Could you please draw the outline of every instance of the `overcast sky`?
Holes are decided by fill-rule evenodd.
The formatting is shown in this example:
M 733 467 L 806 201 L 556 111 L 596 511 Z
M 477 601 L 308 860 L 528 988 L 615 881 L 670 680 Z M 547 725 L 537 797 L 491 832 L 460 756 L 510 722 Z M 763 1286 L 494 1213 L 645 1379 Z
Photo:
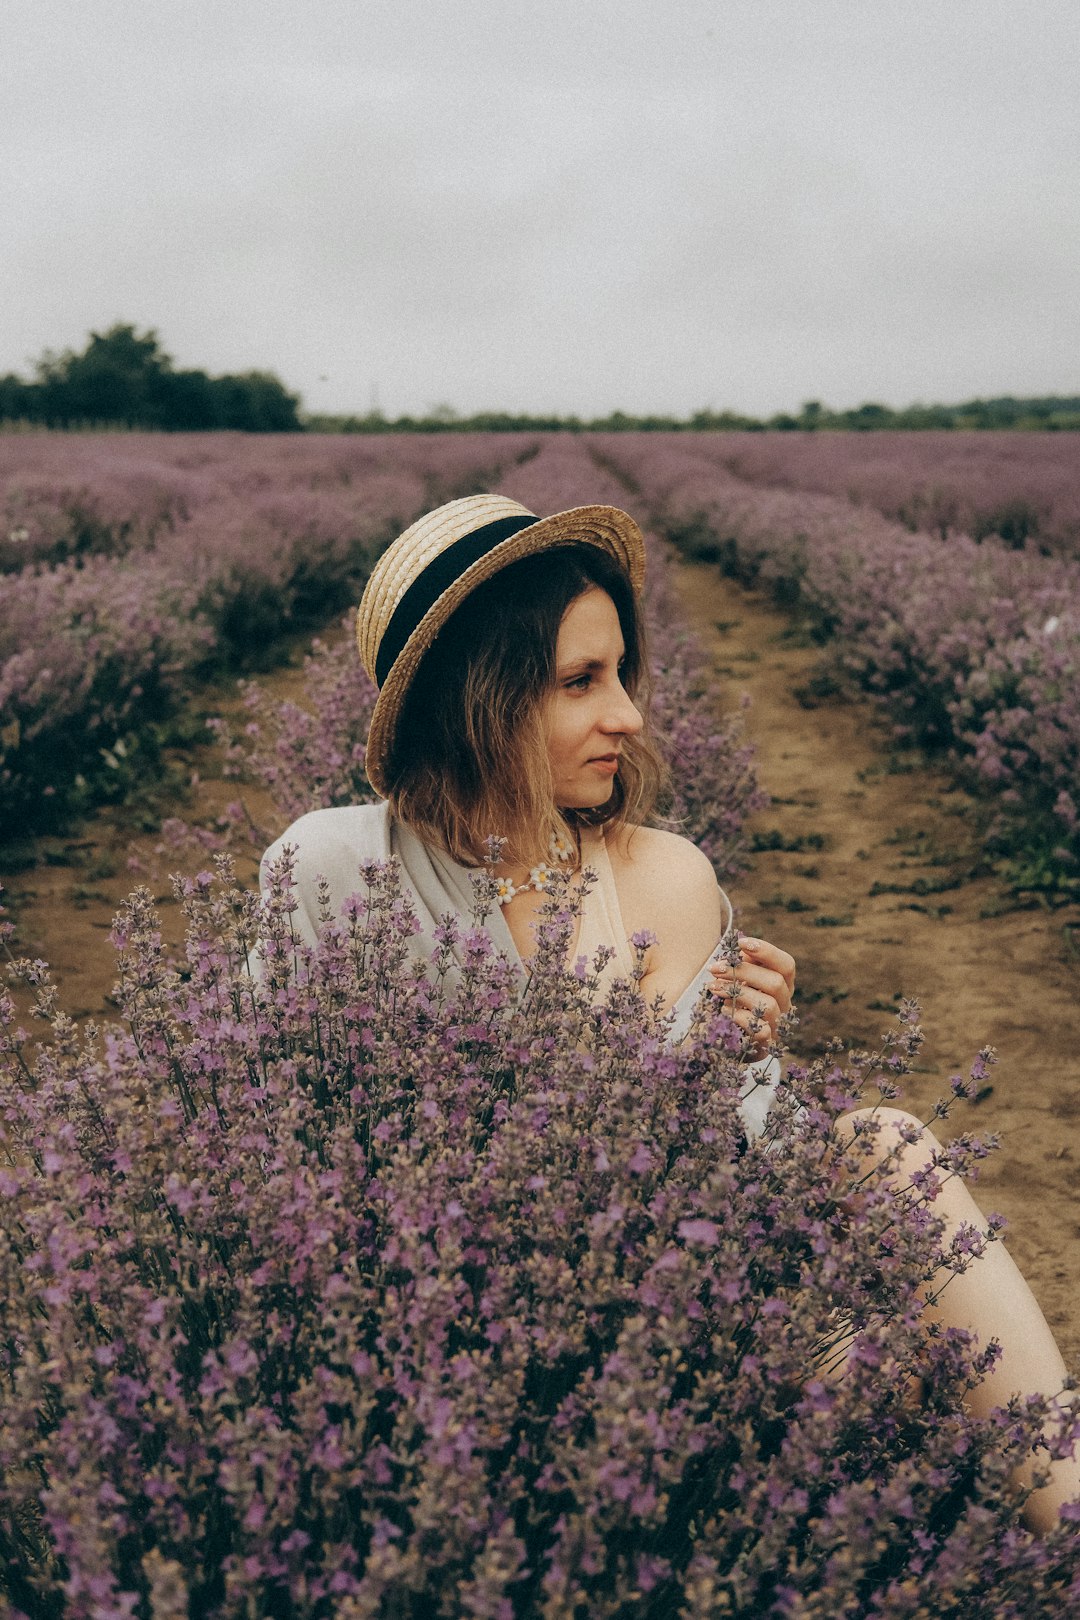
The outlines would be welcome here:
M 521 6 L 510 0 L 0 0 L 4 88 L 0 101 L 0 370 L 25 373 L 43 349 L 75 348 L 118 319 L 155 329 L 177 364 L 211 371 L 274 368 L 312 410 L 417 411 L 445 401 L 460 410 L 688 412 L 703 406 L 769 413 L 815 397 L 835 406 L 1080 390 L 1080 0 L 545 0 Z

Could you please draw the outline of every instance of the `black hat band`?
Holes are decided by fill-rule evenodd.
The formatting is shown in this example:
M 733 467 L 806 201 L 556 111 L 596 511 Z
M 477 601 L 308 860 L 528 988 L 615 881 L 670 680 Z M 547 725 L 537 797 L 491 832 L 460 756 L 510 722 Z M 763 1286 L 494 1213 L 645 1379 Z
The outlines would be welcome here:
M 464 536 L 441 552 L 418 576 L 408 588 L 395 608 L 380 642 L 375 663 L 376 684 L 381 688 L 395 662 L 418 625 L 439 599 L 468 568 L 506 539 L 539 521 L 533 514 L 511 516 L 488 523 Z

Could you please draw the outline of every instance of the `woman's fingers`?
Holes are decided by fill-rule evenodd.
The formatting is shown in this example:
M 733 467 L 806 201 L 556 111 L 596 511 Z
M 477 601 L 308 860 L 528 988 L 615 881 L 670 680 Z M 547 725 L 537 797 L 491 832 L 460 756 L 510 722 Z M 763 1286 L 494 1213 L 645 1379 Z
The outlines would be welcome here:
M 770 970 L 779 974 L 784 980 L 787 986 L 789 997 L 793 994 L 796 971 L 795 959 L 788 953 L 766 941 L 757 938 L 739 935 L 739 945 L 746 965 L 753 964 Z
M 755 1048 L 763 1052 L 775 1039 L 775 1027 L 769 1021 L 756 1011 L 743 1008 L 725 1003 L 723 1010 L 742 1031 L 749 1036 Z
M 795 960 L 786 952 L 760 939 L 740 937 L 739 943 L 742 959 L 735 968 L 724 960 L 711 965 L 712 989 L 733 1021 L 750 1036 L 757 1047 L 764 1048 L 775 1040 L 782 1017 L 790 1010 L 795 980 Z
M 734 970 L 729 964 L 722 962 L 713 964 L 711 971 L 716 986 L 737 982 L 774 1000 L 784 1013 L 790 1009 L 792 996 L 790 983 L 779 971 L 744 960 Z
M 742 1028 L 752 1032 L 761 1031 L 764 1040 L 770 1040 L 776 1036 L 783 1010 L 777 999 L 763 990 L 745 985 L 729 974 L 714 974 L 712 991 L 721 1002 L 724 1010 Z

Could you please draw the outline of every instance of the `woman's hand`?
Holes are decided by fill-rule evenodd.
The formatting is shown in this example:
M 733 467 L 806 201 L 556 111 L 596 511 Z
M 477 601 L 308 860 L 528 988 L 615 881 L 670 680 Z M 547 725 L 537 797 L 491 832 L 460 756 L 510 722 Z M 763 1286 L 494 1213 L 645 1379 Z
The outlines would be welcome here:
M 795 961 L 788 953 L 763 940 L 739 936 L 741 959 L 736 967 L 723 960 L 711 965 L 712 991 L 723 1001 L 724 1009 L 739 1027 L 750 1035 L 757 1050 L 763 1051 L 776 1040 L 780 1020 L 791 1008 L 795 980 Z

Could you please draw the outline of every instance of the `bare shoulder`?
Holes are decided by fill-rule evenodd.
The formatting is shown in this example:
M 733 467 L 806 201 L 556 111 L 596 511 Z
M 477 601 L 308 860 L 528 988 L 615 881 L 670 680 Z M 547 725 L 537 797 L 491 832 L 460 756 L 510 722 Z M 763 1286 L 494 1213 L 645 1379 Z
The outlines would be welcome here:
M 625 926 L 629 933 L 647 929 L 656 936 L 661 959 L 676 952 L 680 970 L 689 965 L 688 980 L 713 950 L 728 921 L 728 909 L 709 860 L 690 840 L 665 830 L 644 827 L 623 831 L 608 843 Z
M 666 830 L 647 827 L 635 827 L 621 830 L 608 844 L 613 863 L 635 883 L 660 889 L 674 882 L 691 886 L 705 882 L 715 887 L 716 882 L 711 863 L 701 850 L 687 838 Z

